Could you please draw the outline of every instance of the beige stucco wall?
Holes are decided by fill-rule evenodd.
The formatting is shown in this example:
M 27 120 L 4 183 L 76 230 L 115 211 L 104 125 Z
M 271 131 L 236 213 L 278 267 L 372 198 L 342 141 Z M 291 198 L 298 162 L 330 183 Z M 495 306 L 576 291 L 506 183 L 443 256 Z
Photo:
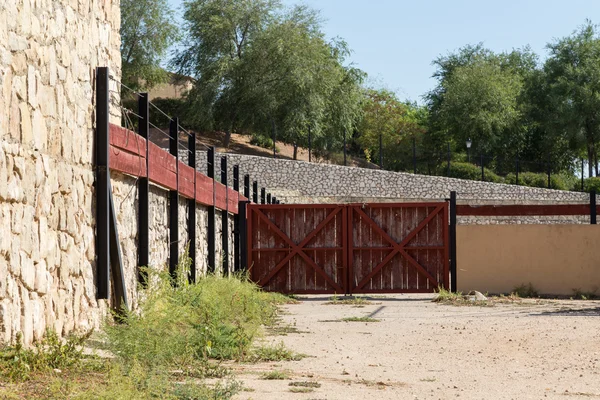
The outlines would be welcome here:
M 600 289 L 600 247 L 598 241 L 600 237 L 600 226 L 596 225 L 488 225 L 486 226 L 457 226 L 457 285 L 459 291 L 466 292 L 473 290 L 492 293 L 509 293 L 518 285 L 531 283 L 540 294 L 553 295 L 572 295 L 575 289 L 590 292 Z

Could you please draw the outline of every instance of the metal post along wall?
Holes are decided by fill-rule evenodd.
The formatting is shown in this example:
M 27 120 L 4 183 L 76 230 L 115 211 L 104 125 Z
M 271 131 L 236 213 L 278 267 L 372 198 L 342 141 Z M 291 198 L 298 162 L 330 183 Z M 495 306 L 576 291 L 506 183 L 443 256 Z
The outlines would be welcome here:
M 95 190 L 96 198 L 96 282 L 98 299 L 108 299 L 110 295 L 110 263 L 109 256 L 110 252 L 109 229 L 109 187 L 110 183 L 109 168 L 109 72 L 107 67 L 98 67 L 96 71 L 96 141 L 95 146 L 96 152 L 95 156 L 96 162 L 96 185 Z
M 189 255 L 191 262 L 189 274 L 189 283 L 196 283 L 196 206 L 196 133 L 192 132 L 188 139 L 188 146 L 189 152 L 188 165 L 194 169 L 194 199 L 188 199 L 188 225 Z
M 233 246 L 234 260 L 234 264 L 233 268 L 234 272 L 239 271 L 240 267 L 240 216 L 239 212 L 240 208 L 239 195 L 238 197 L 238 213 L 233 216 L 234 222 L 234 242 Z M 233 165 L 233 189 L 239 193 L 240 193 L 239 170 L 239 165 Z
M 216 271 L 216 249 L 215 245 L 216 227 L 215 219 L 216 215 L 216 201 L 215 168 L 215 146 L 208 148 L 207 155 L 207 176 L 212 179 L 213 187 L 213 200 L 212 205 L 208 207 L 208 230 L 207 234 L 208 250 L 208 272 L 213 273 Z
M 179 144 L 178 136 L 179 132 L 179 122 L 178 118 L 173 118 L 170 123 L 170 127 L 169 132 L 170 136 L 169 140 L 170 146 L 170 154 L 175 157 L 176 173 L 176 189 L 169 191 L 169 257 L 169 271 L 172 279 L 175 283 L 177 276 L 177 269 L 179 262 L 179 223 L 178 225 L 179 217 L 179 156 L 178 152 Z
M 138 282 L 145 286 L 147 282 L 147 272 L 141 267 L 146 267 L 150 265 L 149 258 L 149 173 L 149 127 L 150 129 L 149 118 L 150 114 L 149 109 L 149 100 L 148 93 L 140 93 L 138 99 L 138 127 L 140 136 L 146 140 L 145 162 L 146 176 L 138 178 Z
M 221 224 L 222 228 L 221 233 L 222 251 L 222 271 L 223 275 L 228 275 L 230 271 L 229 270 L 229 232 L 228 209 L 228 182 L 227 157 L 222 155 L 221 160 L 221 183 L 225 186 L 226 196 L 226 205 L 225 209 L 221 213 Z
M 450 249 L 450 263 L 451 285 L 451 291 L 456 293 L 457 289 L 457 276 L 456 243 L 456 192 L 452 190 L 450 197 L 450 225 L 449 229 Z

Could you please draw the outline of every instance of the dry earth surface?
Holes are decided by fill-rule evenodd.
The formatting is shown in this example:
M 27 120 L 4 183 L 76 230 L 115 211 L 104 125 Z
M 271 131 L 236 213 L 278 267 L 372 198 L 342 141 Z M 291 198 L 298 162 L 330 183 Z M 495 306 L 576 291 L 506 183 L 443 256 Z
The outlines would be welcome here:
M 305 296 L 300 303 L 284 307 L 279 334 L 267 336 L 266 341 L 277 343 L 282 342 L 290 349 L 309 356 L 299 361 L 232 365 L 246 389 L 236 399 L 546 399 L 573 399 L 600 398 L 600 301 L 548 300 L 538 301 L 526 300 L 510 304 L 498 304 L 492 307 L 440 305 L 432 302 L 433 295 L 390 295 L 383 297 L 368 297 L 370 305 L 330 304 L 328 296 Z M 374 317 L 378 322 L 344 322 L 342 317 Z M 280 370 L 285 380 L 264 380 L 264 373 Z M 294 382 L 316 382 L 318 387 L 289 386 Z M 289 390 L 308 390 L 298 393 Z

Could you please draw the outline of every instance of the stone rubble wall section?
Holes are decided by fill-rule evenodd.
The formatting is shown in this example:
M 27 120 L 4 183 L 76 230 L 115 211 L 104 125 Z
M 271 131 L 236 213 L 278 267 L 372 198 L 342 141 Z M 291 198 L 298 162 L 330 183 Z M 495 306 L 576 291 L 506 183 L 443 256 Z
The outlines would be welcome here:
M 443 201 L 449 197 L 451 191 L 456 191 L 458 204 L 534 204 L 589 203 L 589 194 L 585 193 L 564 191 L 433 176 L 341 166 L 236 154 L 226 154 L 228 158 L 229 174 L 231 178 L 233 165 L 239 165 L 241 180 L 246 173 L 254 180 L 284 203 L 291 204 L 334 203 L 412 202 L 427 201 Z M 589 216 L 556 216 L 554 217 L 459 217 L 457 223 L 462 224 L 578 223 L 589 223 Z M 197 168 L 206 166 L 206 152 L 200 150 L 197 154 Z
M 41 338 L 48 327 L 61 334 L 98 327 L 107 306 L 104 301 L 96 301 L 95 274 L 93 174 L 93 132 L 95 92 L 95 67 L 108 66 L 116 78 L 120 78 L 120 23 L 119 0 L 7 0 L 0 5 L 0 182 L 0 220 L 3 228 L 0 237 L 0 342 L 11 342 L 20 331 L 26 344 Z M 112 122 L 119 122 L 119 110 L 111 107 Z

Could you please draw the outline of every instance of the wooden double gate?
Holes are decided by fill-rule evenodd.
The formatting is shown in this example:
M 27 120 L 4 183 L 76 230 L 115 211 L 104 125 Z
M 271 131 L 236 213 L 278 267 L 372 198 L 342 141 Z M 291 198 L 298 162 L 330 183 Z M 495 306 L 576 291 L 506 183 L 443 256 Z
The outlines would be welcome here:
M 449 288 L 448 203 L 380 203 L 382 204 L 314 205 L 277 205 L 253 204 L 248 206 L 248 264 L 251 278 L 266 290 L 287 293 L 310 294 L 327 294 L 432 292 L 439 287 Z

